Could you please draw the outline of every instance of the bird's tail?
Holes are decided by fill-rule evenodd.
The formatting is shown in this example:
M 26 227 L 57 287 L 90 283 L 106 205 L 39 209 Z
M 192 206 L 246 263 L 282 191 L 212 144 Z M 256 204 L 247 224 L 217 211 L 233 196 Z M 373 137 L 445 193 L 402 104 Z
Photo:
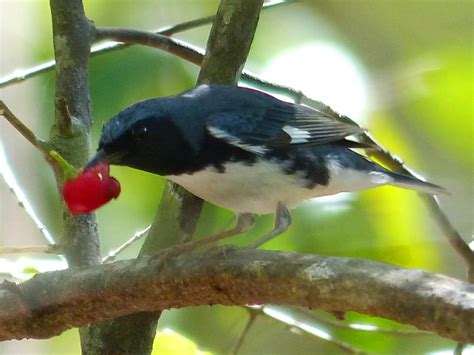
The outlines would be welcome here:
M 449 194 L 449 192 L 444 188 L 440 186 L 427 182 L 421 180 L 415 177 L 399 174 L 390 171 L 389 176 L 394 180 L 388 184 L 402 188 L 414 190 L 418 192 L 425 193 L 433 195 L 444 194 Z

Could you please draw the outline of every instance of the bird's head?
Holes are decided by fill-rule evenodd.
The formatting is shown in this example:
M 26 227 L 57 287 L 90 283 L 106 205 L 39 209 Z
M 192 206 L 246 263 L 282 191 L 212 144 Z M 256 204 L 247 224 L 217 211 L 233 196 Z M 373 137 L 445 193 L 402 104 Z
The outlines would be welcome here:
M 119 113 L 104 125 L 96 154 L 86 166 L 86 170 L 101 162 L 116 165 L 122 165 L 162 175 L 174 174 L 183 165 L 183 161 L 190 159 L 190 153 L 191 149 L 184 137 L 182 130 L 176 123 L 169 109 L 170 103 L 164 98 L 157 98 L 143 101 L 128 107 Z

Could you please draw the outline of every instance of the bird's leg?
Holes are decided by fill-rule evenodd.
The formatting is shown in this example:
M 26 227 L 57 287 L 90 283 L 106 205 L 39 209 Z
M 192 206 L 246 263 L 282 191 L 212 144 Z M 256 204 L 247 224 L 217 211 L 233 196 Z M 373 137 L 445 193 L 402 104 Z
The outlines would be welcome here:
M 234 236 L 245 233 L 253 228 L 255 220 L 255 215 L 248 213 L 245 213 L 237 215 L 237 221 L 235 227 L 221 232 L 206 238 L 200 240 L 188 242 L 164 250 L 159 254 L 163 254 L 167 258 L 171 256 L 179 255 L 184 252 L 193 250 L 208 244 L 214 243 L 221 240 Z
M 206 238 L 192 242 L 190 242 L 188 246 L 198 247 L 208 244 L 216 242 L 226 238 L 245 233 L 253 228 L 255 223 L 255 215 L 248 213 L 244 213 L 242 214 L 238 214 L 237 217 L 236 225 L 234 228 L 226 230 Z M 185 243 L 184 246 L 189 243 Z
M 279 235 L 283 233 L 288 229 L 291 224 L 291 217 L 289 212 L 287 208 L 280 202 L 279 202 L 277 206 L 276 214 L 275 219 L 275 225 L 273 229 L 268 233 L 247 247 L 249 249 L 255 249 L 270 240 Z

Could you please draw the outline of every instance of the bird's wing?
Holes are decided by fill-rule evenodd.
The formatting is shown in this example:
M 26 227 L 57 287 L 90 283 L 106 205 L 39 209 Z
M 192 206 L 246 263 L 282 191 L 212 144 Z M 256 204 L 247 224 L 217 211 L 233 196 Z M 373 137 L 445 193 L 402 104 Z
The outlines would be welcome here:
M 284 104 L 265 108 L 243 108 L 237 111 L 223 112 L 211 115 L 207 120 L 207 128 L 210 134 L 242 149 L 256 153 L 263 153 L 270 148 L 275 148 L 293 145 L 315 145 L 343 140 L 345 137 L 362 132 L 362 128 L 347 118 L 332 111 L 313 109 L 305 106 L 288 104 Z

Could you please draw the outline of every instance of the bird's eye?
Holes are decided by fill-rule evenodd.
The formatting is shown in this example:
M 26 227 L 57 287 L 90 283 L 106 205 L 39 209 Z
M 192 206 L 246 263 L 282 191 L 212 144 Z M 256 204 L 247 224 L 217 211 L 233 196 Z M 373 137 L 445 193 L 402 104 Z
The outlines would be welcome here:
M 141 140 L 145 138 L 148 133 L 148 128 L 146 127 L 139 127 L 141 128 L 137 128 L 132 131 L 132 136 L 133 134 L 134 139 L 139 140 Z

